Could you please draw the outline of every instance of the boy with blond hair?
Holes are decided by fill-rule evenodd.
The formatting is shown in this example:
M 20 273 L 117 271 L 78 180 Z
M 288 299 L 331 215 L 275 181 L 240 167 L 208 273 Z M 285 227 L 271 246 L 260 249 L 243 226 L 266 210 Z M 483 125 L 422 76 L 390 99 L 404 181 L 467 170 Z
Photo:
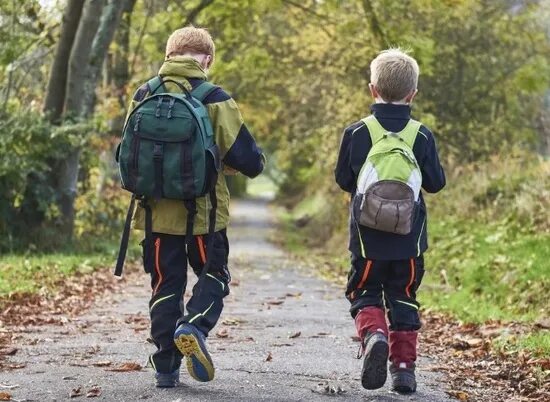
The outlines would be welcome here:
M 434 137 L 427 127 L 411 119 L 411 104 L 417 93 L 419 70 L 416 60 L 400 49 L 390 49 L 381 52 L 370 64 L 371 80 L 369 87 L 374 103 L 371 108 L 372 115 L 351 125 L 344 131 L 335 172 L 335 180 L 343 190 L 352 194 L 350 209 L 350 238 L 351 266 L 345 295 L 351 304 L 350 313 L 354 319 L 361 346 L 359 357 L 365 355 L 361 376 L 363 388 L 376 389 L 383 386 L 387 377 L 387 365 L 389 357 L 392 388 L 399 392 L 408 393 L 416 391 L 415 364 L 417 353 L 417 331 L 421 328 L 416 293 L 424 273 L 423 254 L 427 248 L 426 208 L 420 189 L 435 194 L 445 186 L 445 175 L 440 163 Z M 389 327 L 386 320 L 386 308 Z
M 158 349 L 148 359 L 155 369 L 156 387 L 173 387 L 178 384 L 181 360 L 185 355 L 187 368 L 192 378 L 203 382 L 212 380 L 214 376 L 214 365 L 206 347 L 206 338 L 217 322 L 223 309 L 223 298 L 229 294 L 230 273 L 227 266 L 229 246 L 226 230 L 229 219 L 229 193 L 224 174 L 218 174 L 214 193 L 195 200 L 196 205 L 192 220 L 182 200 L 161 198 L 149 200 L 135 211 L 134 227 L 145 231 L 145 239 L 143 243 L 144 268 L 151 276 L 152 295 L 149 304 L 151 323 L 151 337 Z M 240 172 L 251 178 L 260 174 L 264 168 L 265 158 L 246 126 L 236 103 L 223 89 L 207 82 L 207 72 L 214 62 L 215 46 L 211 36 L 207 30 L 189 26 L 172 32 L 166 44 L 165 60 L 158 73 L 160 85 L 165 87 L 161 92 L 174 93 L 184 93 L 197 99 L 206 107 L 224 173 L 229 174 Z M 187 266 L 188 262 L 198 276 L 206 265 L 207 269 L 200 284 L 195 285 L 193 292 L 184 309 L 184 298 L 187 281 Z M 140 87 L 134 95 L 129 114 L 140 103 L 159 88 L 151 88 L 152 79 Z M 161 95 L 156 117 L 166 117 Z M 174 168 L 183 170 L 188 162 L 183 159 Z M 209 224 L 214 222 L 213 235 L 209 234 Z M 174 103 L 170 103 L 168 111 L 168 120 Z M 186 233 L 192 233 L 192 239 L 186 238 Z

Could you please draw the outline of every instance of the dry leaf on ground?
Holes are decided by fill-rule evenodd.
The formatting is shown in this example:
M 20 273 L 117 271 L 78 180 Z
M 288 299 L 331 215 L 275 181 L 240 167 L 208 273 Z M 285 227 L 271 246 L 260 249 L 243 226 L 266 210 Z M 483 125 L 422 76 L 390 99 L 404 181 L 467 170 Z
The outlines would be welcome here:
M 289 339 L 292 339 L 300 337 L 301 333 L 301 331 L 297 331 L 299 332 L 296 332 L 288 336 Z
M 6 392 L 0 392 L 0 401 L 11 401 L 11 394 L 10 394 Z
M 228 338 L 229 336 L 229 331 L 225 328 L 223 328 L 216 332 L 216 336 L 219 338 Z
M 267 362 L 271 362 L 273 359 L 273 357 L 271 352 L 269 352 L 265 360 Z
M 100 361 L 92 363 L 93 366 L 98 367 L 106 367 L 111 365 L 113 363 L 110 361 Z
M 84 395 L 82 393 L 82 387 L 78 386 L 80 387 L 74 388 L 72 389 L 70 393 L 70 397 L 72 398 Z
M 10 347 L 6 348 L 1 348 L 0 351 L 0 355 L 11 356 L 11 355 L 15 355 L 18 350 L 17 348 L 13 347 Z
M 98 387 L 93 387 L 87 392 L 86 397 L 88 398 L 99 397 L 101 394 L 101 389 Z
M 143 367 L 139 364 L 134 362 L 127 362 L 115 367 L 107 369 L 107 371 L 120 372 L 140 371 Z

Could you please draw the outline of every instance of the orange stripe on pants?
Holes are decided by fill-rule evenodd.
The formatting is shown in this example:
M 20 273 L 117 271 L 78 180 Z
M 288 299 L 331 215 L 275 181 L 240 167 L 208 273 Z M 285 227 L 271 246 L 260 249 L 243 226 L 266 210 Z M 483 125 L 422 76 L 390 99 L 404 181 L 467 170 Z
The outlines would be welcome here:
M 361 280 L 357 288 L 357 289 L 361 289 L 365 283 L 368 277 L 372 264 L 372 260 L 367 260 L 367 261 L 363 275 Z
M 405 290 L 407 296 L 410 298 L 410 288 L 414 282 L 415 278 L 415 260 L 416 259 L 412 258 L 410 260 L 410 280 Z
M 197 236 L 197 240 L 201 263 L 204 264 L 206 263 L 206 255 L 204 243 L 203 238 L 203 236 Z
M 158 277 L 158 280 L 153 292 L 153 294 L 156 294 L 162 282 L 163 278 L 162 273 L 160 267 L 160 246 L 161 242 L 160 238 L 157 238 L 155 242 L 155 269 L 157 273 Z

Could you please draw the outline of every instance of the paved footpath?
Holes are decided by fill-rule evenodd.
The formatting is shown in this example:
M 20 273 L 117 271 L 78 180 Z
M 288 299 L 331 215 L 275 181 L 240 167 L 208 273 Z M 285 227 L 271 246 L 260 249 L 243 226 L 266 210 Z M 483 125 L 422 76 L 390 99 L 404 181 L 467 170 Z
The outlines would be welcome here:
M 25 368 L 0 374 L 0 384 L 20 386 L 9 390 L 14 400 L 42 402 L 68 400 L 71 390 L 80 388 L 82 395 L 71 400 L 89 400 L 85 395 L 90 389 L 99 388 L 101 394 L 94 399 L 109 401 L 399 401 L 447 401 L 444 386 L 438 385 L 438 374 L 421 369 L 433 363 L 423 357 L 419 363 L 419 390 L 414 396 L 401 396 L 390 391 L 388 387 L 375 391 L 365 391 L 360 384 L 361 361 L 355 359 L 358 343 L 353 341 L 354 329 L 341 288 L 311 276 L 307 269 L 298 267 L 283 252 L 268 241 L 272 219 L 267 204 L 262 201 L 238 201 L 233 204 L 233 219 L 228 233 L 231 246 L 231 269 L 234 281 L 221 321 L 209 338 L 208 343 L 216 368 L 216 378 L 206 385 L 192 380 L 183 368 L 180 387 L 160 391 L 152 386 L 152 371 L 148 368 L 140 371 L 112 372 L 108 368 L 128 362 L 145 363 L 146 357 L 154 348 L 147 342 L 148 326 L 147 318 L 148 278 L 144 275 L 136 276 L 123 291 L 101 297 L 87 313 L 63 326 L 45 326 L 30 330 L 17 342 L 20 349 L 11 361 L 27 363 Z

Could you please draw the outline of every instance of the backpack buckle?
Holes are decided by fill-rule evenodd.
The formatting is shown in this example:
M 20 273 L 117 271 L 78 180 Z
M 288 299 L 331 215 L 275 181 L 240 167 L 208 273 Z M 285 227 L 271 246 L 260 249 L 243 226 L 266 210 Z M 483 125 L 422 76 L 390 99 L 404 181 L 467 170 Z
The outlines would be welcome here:
M 167 119 L 171 119 L 172 117 L 172 110 L 174 106 L 175 102 L 175 98 L 171 98 L 170 101 L 167 115 Z
M 153 149 L 153 158 L 156 159 L 162 159 L 163 157 L 163 144 L 161 143 L 155 143 Z
M 163 101 L 163 97 L 162 96 L 158 98 L 157 105 L 155 115 L 156 118 L 160 118 L 161 114 L 161 106 Z

